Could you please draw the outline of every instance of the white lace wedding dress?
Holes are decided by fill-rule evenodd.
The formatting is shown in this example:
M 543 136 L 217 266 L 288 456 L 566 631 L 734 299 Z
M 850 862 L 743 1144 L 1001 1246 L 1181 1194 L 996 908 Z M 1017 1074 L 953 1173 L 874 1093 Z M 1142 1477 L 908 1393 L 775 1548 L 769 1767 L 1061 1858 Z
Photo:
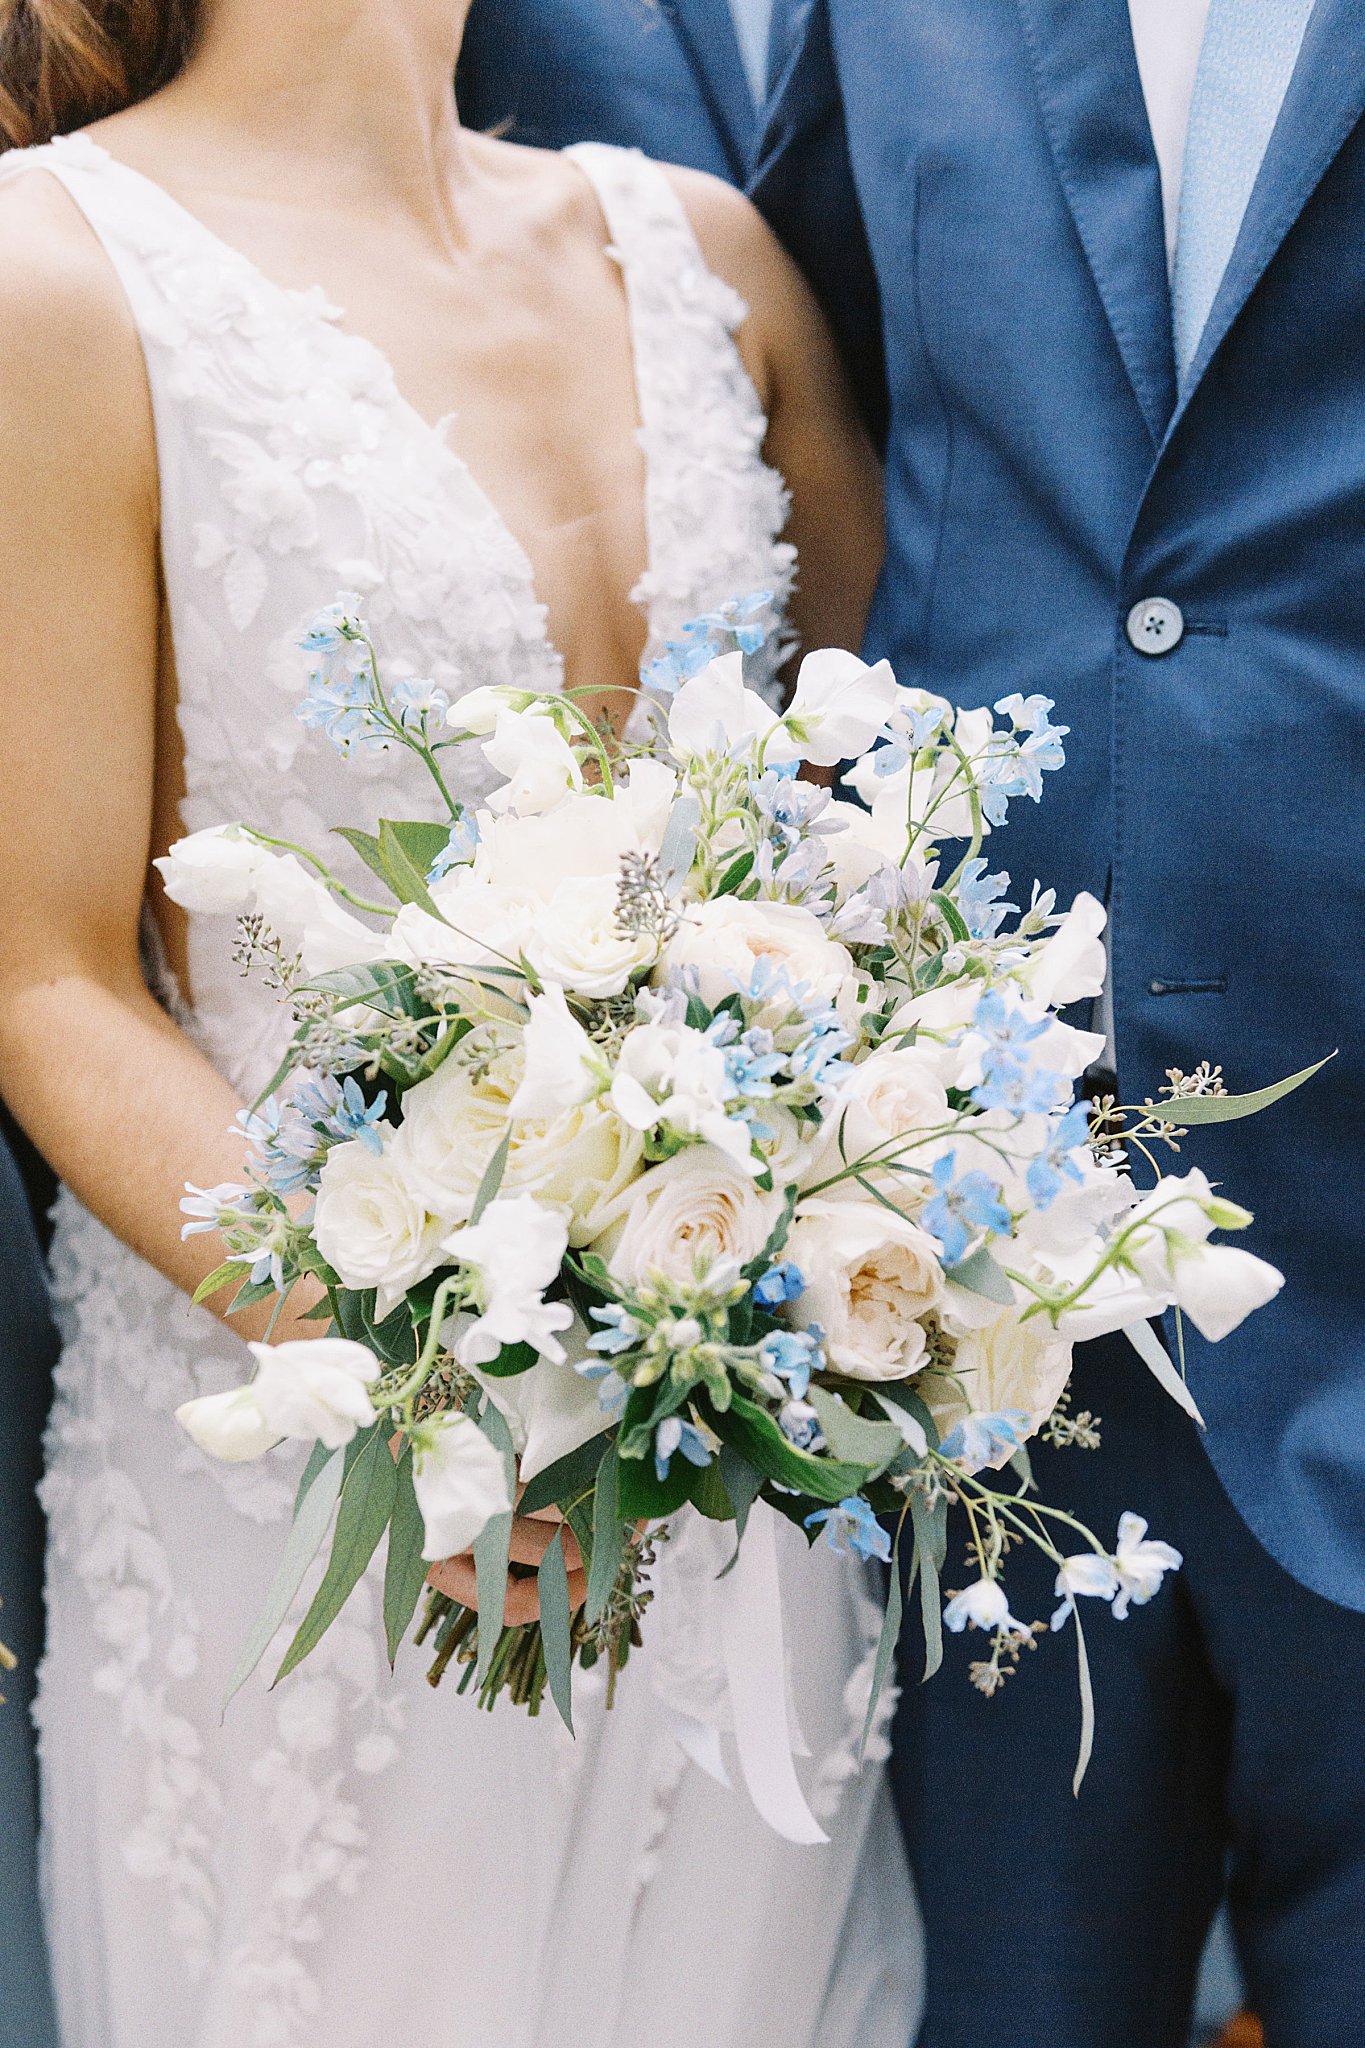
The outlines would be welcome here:
M 671 1734 L 676 1709 L 708 1715 L 718 1675 L 706 1620 L 718 1555 L 708 1528 L 665 1549 L 649 1639 L 609 1716 L 589 1681 L 579 1684 L 577 1741 L 550 1715 L 481 1714 L 449 1684 L 434 1694 L 411 1647 L 389 1675 L 370 1581 L 303 1668 L 271 1693 L 265 1667 L 222 1717 L 220 1701 L 282 1547 L 298 1470 L 288 1453 L 237 1468 L 207 1461 L 171 1420 L 177 1403 L 247 1376 L 243 1346 L 63 1196 L 53 1260 L 65 1345 L 47 1451 L 49 1644 L 40 1697 L 48 1925 L 66 2048 L 569 2048 L 907 2048 L 918 1997 L 917 1926 L 881 1772 L 885 1719 L 861 1776 L 854 1764 L 879 1610 L 856 1568 L 780 1526 L 796 1698 L 813 1755 L 805 1783 L 831 1845 L 793 1848 L 683 1756 Z M 82 136 L 0 160 L 3 178 L 40 170 L 60 179 L 113 260 L 143 339 L 159 445 L 165 583 L 178 666 L 189 830 L 237 817 L 316 846 L 330 824 L 416 814 L 428 799 L 406 756 L 340 760 L 293 715 L 301 677 L 290 647 L 301 621 L 343 587 L 363 592 L 391 673 L 424 673 L 453 690 L 492 681 L 553 688 L 562 676 L 524 554 L 469 471 L 396 389 L 389 365 L 320 294 L 278 288 L 155 186 Z M 707 269 L 666 178 L 639 156 L 588 146 L 572 154 L 598 193 L 629 300 L 647 481 L 648 571 L 636 591 L 655 648 L 689 617 L 735 594 L 790 587 L 784 488 L 759 455 L 764 421 L 732 340 L 745 308 Z M 282 1011 L 233 966 L 223 924 L 193 922 L 190 941 L 195 1007 L 185 1027 L 246 1096 L 269 1074 L 282 1037 Z

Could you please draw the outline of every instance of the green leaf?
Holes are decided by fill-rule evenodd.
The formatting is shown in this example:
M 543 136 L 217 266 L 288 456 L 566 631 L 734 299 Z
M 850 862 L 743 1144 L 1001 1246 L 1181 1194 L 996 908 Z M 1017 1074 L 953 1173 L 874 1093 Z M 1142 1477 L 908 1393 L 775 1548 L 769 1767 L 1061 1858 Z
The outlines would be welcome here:
M 621 1520 L 619 1479 L 623 1472 L 614 1446 L 602 1460 L 598 1471 L 593 1506 L 593 1537 L 586 1606 L 586 1619 L 590 1628 L 601 1620 L 616 1583 L 621 1563 L 623 1533 Z
M 381 820 L 379 838 L 380 850 L 390 885 L 401 902 L 415 904 L 432 916 L 439 917 L 427 887 L 425 866 L 419 866 L 412 858 L 404 842 L 402 828 L 387 820 Z
M 714 895 L 718 898 L 734 893 L 748 877 L 754 867 L 755 857 L 753 851 L 747 851 L 739 856 L 726 871 L 715 888 Z
M 521 1375 L 537 1364 L 539 1355 L 533 1347 L 524 1342 L 513 1346 L 504 1346 L 495 1360 L 481 1365 L 479 1369 L 482 1374 L 495 1378 L 508 1378 Z
M 881 1696 L 900 1635 L 903 1611 L 903 1599 L 899 1561 L 899 1531 L 892 1552 L 887 1604 L 877 1650 L 868 1704 L 859 1746 L 859 1763 L 861 1767 Z
M 192 1297 L 192 1305 L 198 1305 L 233 1282 L 240 1281 L 244 1268 L 240 1259 L 224 1261 L 200 1282 Z
M 608 1447 L 604 1436 L 599 1436 L 566 1455 L 528 1481 L 518 1511 L 525 1516 L 549 1506 L 564 1507 L 581 1497 L 591 1487 Z
M 657 865 L 661 883 L 667 895 L 672 895 L 680 888 L 690 872 L 695 856 L 701 805 L 695 797 L 680 797 L 673 805 L 657 857 Z
M 326 1535 L 342 1485 L 344 1461 L 341 1451 L 328 1451 L 319 1444 L 306 1467 L 295 1504 L 294 1519 L 284 1551 L 260 1613 L 234 1669 L 223 1700 L 223 1711 L 256 1669 L 286 1617 L 301 1584 Z
M 413 1481 L 413 1456 L 411 1443 L 405 1443 L 398 1459 L 394 1502 L 389 1527 L 383 1599 L 384 1621 L 390 1666 L 394 1665 L 402 1640 L 413 1618 L 427 1577 L 428 1564 L 422 1555 L 425 1538 L 424 1524 Z
M 911 1492 L 910 1499 L 916 1563 L 920 1577 L 921 1607 L 926 1649 L 924 1680 L 932 1678 L 941 1666 L 943 1653 L 940 1575 L 946 1555 L 947 1535 L 947 1499 L 942 1497 L 931 1512 L 922 1493 Z
M 966 943 L 970 937 L 969 929 L 958 908 L 949 895 L 943 891 L 934 891 L 932 900 L 939 909 L 955 938 L 960 943 Z
M 1008 1463 L 1021 1480 L 1021 1491 L 1026 1492 L 1032 1490 L 1034 1484 L 1030 1454 L 1026 1444 L 1022 1444 L 1011 1454 Z
M 833 1505 L 861 1489 L 868 1475 L 865 1466 L 807 1454 L 790 1444 L 773 1419 L 763 1410 L 736 1393 L 728 1411 L 713 1418 L 716 1432 L 766 1477 L 827 1505 Z
M 396 1488 L 396 1469 L 388 1444 L 387 1424 L 377 1423 L 362 1439 L 342 1485 L 331 1552 L 325 1576 L 276 1676 L 276 1685 L 299 1665 L 320 1640 L 366 1570 L 391 1516 Z
M 505 1609 L 513 1515 L 511 1511 L 491 1518 L 472 1547 L 480 1618 L 476 1685 L 481 1686 L 498 1643 Z M 490 1398 L 485 1400 L 478 1424 L 487 1438 L 502 1453 L 510 1495 L 515 1500 L 516 1462 L 510 1431 L 505 1418 Z
M 572 1630 L 570 1601 L 561 1530 L 556 1532 L 537 1571 L 541 1613 L 541 1632 L 551 1696 L 569 1732 L 573 1734 L 572 1705 Z
M 367 866 L 387 887 L 391 887 L 388 872 L 385 866 L 378 839 L 373 835 L 357 828 L 343 827 L 332 828 L 335 835 L 343 838 L 361 858 Z
M 891 1421 L 871 1421 L 855 1414 L 838 1396 L 819 1386 L 811 1386 L 808 1397 L 816 1410 L 826 1442 L 835 1457 L 867 1468 L 870 1477 L 883 1470 L 906 1448 L 900 1429 Z
M 638 1457 L 621 1457 L 618 1469 L 618 1508 L 623 1521 L 656 1520 L 672 1514 L 692 1500 L 700 1474 L 697 1468 L 679 1454 L 671 1462 L 669 1472 L 662 1481 L 657 1478 L 651 1453 Z
M 471 1212 L 470 1221 L 471 1227 L 479 1222 L 486 1209 L 496 1197 L 503 1181 L 510 1152 L 512 1129 L 510 1125 L 488 1163 L 480 1182 Z
M 248 1281 L 239 1289 L 226 1311 L 227 1315 L 237 1314 L 275 1297 L 278 1291 L 272 1281 L 254 1282 Z M 239 1261 L 238 1272 L 246 1270 Z
M 931 1411 L 921 1395 L 905 1382 L 879 1382 L 875 1388 L 876 1397 L 883 1403 L 889 1403 L 902 1409 L 916 1420 L 924 1432 L 929 1449 L 938 1449 L 940 1442 L 940 1434 Z
M 945 1277 L 957 1285 L 981 1297 L 1004 1306 L 1013 1306 L 1015 1298 L 1011 1283 L 986 1247 L 982 1246 L 959 1264 L 945 1269 Z
M 1179 1097 L 1144 1107 L 1144 1113 L 1156 1120 L 1181 1127 L 1191 1127 L 1237 1120 L 1257 1114 L 1295 1091 L 1312 1078 L 1337 1055 L 1336 1051 L 1292 1076 L 1253 1093 L 1234 1095 L 1206 1095 Z
M 361 1003 L 393 1018 L 412 1015 L 416 1005 L 416 975 L 411 967 L 399 962 L 375 961 L 318 973 L 302 986 L 304 990 L 338 997 L 342 1009 Z
M 381 836 L 387 823 L 392 840 L 398 844 L 412 864 L 424 878 L 437 860 L 445 851 L 450 839 L 451 824 L 419 820 L 381 821 Z
M 736 1546 L 733 1554 L 717 1578 L 725 1578 L 736 1564 L 752 1507 L 764 1484 L 764 1476 L 727 1444 L 721 1448 L 718 1461 L 719 1472 L 732 1506 L 736 1529 Z
M 711 1521 L 727 1522 L 735 1520 L 735 1509 L 719 1467 L 718 1461 L 713 1459 L 707 1466 L 698 1469 L 698 1483 L 693 1487 L 691 1497 L 694 1505 L 701 1514 Z

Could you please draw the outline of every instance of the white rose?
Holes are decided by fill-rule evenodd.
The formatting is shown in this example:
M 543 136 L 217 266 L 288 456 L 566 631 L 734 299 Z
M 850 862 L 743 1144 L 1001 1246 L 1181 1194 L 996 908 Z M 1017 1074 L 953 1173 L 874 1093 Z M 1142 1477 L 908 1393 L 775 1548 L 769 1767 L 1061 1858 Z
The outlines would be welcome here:
M 250 1385 L 193 1399 L 175 1409 L 176 1420 L 204 1453 L 225 1462 L 243 1462 L 258 1458 L 280 1441 L 281 1432 L 267 1425 L 255 1397 L 254 1388 Z
M 811 652 L 801 663 L 794 695 L 785 721 L 805 760 L 831 768 L 871 747 L 896 704 L 900 690 L 889 664 L 883 661 L 872 667 L 842 649 L 824 649 Z
M 391 1140 L 378 1158 L 357 1141 L 332 1147 L 322 1170 L 315 1207 L 313 1234 L 320 1253 L 349 1290 L 378 1290 L 377 1313 L 382 1320 L 412 1287 L 440 1264 L 441 1223 L 428 1214 L 422 1198 L 409 1181 L 404 1162 Z
M 469 1417 L 443 1412 L 413 1430 L 413 1484 L 424 1525 L 423 1558 L 435 1563 L 468 1551 L 494 1517 L 511 1511 L 512 1504 L 503 1456 Z
M 781 978 L 770 996 L 758 1009 L 752 1021 L 770 1027 L 781 1023 L 793 1008 L 789 990 L 802 990 L 804 999 L 833 1003 L 846 1013 L 852 1005 L 858 977 L 848 949 L 829 938 L 816 915 L 799 905 L 722 898 L 689 906 L 684 924 L 669 944 L 663 967 L 684 971 L 688 983 L 710 1008 L 739 988 L 749 988 L 759 967 Z
M 1031 958 L 1022 973 L 1034 1002 L 1059 1010 L 1077 1001 L 1099 997 L 1107 975 L 1107 959 L 1103 936 L 1108 916 L 1102 904 L 1090 894 L 1080 894 L 1056 930 Z
M 256 873 L 269 854 L 238 825 L 232 824 L 198 831 L 174 842 L 166 855 L 154 860 L 170 900 L 189 912 L 216 915 L 239 915 L 253 908 Z
M 985 1326 L 960 1336 L 953 1372 L 962 1383 L 961 1390 L 940 1379 L 925 1385 L 925 1395 L 942 1437 L 972 1414 L 1027 1414 L 1028 1426 L 1020 1434 L 1033 1435 L 1054 1411 L 1070 1376 L 1072 1345 L 1068 1339 L 1059 1337 L 1044 1317 L 1023 1323 L 1016 1312 L 1007 1310 Z M 989 1463 L 998 1470 L 1007 1463 L 1012 1450 L 1006 1443 Z
M 835 799 L 825 808 L 824 819 L 843 826 L 822 840 L 822 850 L 831 869 L 841 898 L 854 894 L 887 865 L 898 866 L 905 850 L 903 843 L 894 859 L 876 839 L 868 810 L 843 800 Z
M 781 1210 L 782 1196 L 757 1190 L 751 1177 L 712 1147 L 691 1147 L 645 1172 L 599 1213 L 600 1232 L 593 1245 L 622 1287 L 637 1286 L 656 1268 L 678 1283 L 688 1284 L 720 1260 L 733 1260 L 742 1266 L 759 1255 L 768 1241 Z
M 606 1103 L 594 1102 L 573 1107 L 549 1119 L 523 1118 L 515 1122 L 505 1185 L 510 1191 L 526 1190 L 564 1215 L 572 1245 L 582 1247 L 598 1233 L 602 1212 L 639 1173 L 645 1142 Z
M 822 1143 L 818 1165 L 820 1173 L 838 1171 L 840 1161 L 851 1165 L 875 1153 L 881 1161 L 902 1159 L 919 1166 L 924 1154 L 906 1147 L 897 1150 L 896 1141 L 943 1128 L 949 1120 L 947 1097 L 934 1049 L 915 1047 L 879 1049 L 850 1071 L 822 1126 Z
M 257 1377 L 251 1388 L 265 1425 L 274 1429 L 276 1436 L 320 1441 L 332 1451 L 348 1444 L 359 1428 L 371 1426 L 377 1418 L 366 1389 L 381 1376 L 381 1363 L 364 1345 L 337 1337 L 321 1337 L 274 1344 L 254 1343 L 249 1346 L 258 1363 Z
M 765 760 L 768 767 L 797 758 L 798 751 L 790 736 L 780 727 L 779 717 L 761 696 L 745 687 L 743 679 L 743 655 L 737 652 L 717 658 L 695 676 L 684 682 L 673 698 L 668 720 L 669 742 L 674 755 L 683 762 L 713 754 L 740 756 L 766 743 Z
M 601 999 L 621 994 L 632 977 L 646 970 L 654 961 L 657 941 L 648 933 L 626 934 L 617 926 L 618 886 L 614 876 L 572 878 L 561 882 L 539 911 L 525 945 L 526 956 L 541 981 L 557 983 L 579 996 Z
M 510 812 L 522 817 L 550 812 L 567 796 L 583 786 L 578 761 L 547 706 L 537 704 L 524 713 L 505 708 L 499 711 L 493 737 L 485 741 L 482 749 L 491 767 L 508 780 L 488 797 L 489 808 L 496 813 Z
M 783 1255 L 799 1269 L 807 1284 L 800 1303 L 803 1320 L 819 1324 L 825 1332 L 827 1357 L 848 1377 L 872 1381 L 906 1378 L 924 1366 L 927 1344 L 920 1318 L 936 1308 L 943 1297 L 944 1281 L 936 1243 L 917 1224 L 868 1199 L 815 1197 L 800 1204 Z

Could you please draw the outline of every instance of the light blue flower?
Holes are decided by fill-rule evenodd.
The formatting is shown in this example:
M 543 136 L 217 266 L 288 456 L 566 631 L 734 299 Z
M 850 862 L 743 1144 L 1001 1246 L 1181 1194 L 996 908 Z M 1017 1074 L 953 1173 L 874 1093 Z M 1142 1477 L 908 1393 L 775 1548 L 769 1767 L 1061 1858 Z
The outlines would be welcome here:
M 332 1126 L 340 1139 L 357 1141 L 374 1156 L 381 1156 L 383 1149 L 383 1137 L 379 1128 L 384 1118 L 387 1104 L 382 1094 L 368 1105 L 354 1076 L 347 1076 L 341 1088 L 341 1099 L 332 1118 Z
M 429 725 L 442 725 L 449 709 L 450 699 L 446 692 L 429 679 L 406 679 L 395 685 L 390 696 L 404 729 L 425 735 Z
M 875 1558 L 888 1563 L 892 1556 L 890 1535 L 880 1526 L 870 1505 L 859 1496 L 850 1496 L 834 1507 L 827 1507 L 805 1517 L 805 1527 L 812 1528 L 823 1525 L 832 1548 L 841 1552 L 851 1550 L 865 1561 Z
M 759 1361 L 765 1371 L 784 1384 L 794 1399 L 803 1400 L 808 1391 L 812 1374 L 824 1365 L 819 1336 L 813 1330 L 801 1331 L 772 1331 L 764 1338 L 759 1349 Z
M 1090 1115 L 1086 1104 L 1076 1102 L 1052 1128 L 1044 1149 L 1029 1166 L 1026 1177 L 1029 1192 L 1039 1209 L 1046 1210 L 1061 1191 L 1066 1179 L 1078 1184 L 1083 1183 L 1083 1174 L 1073 1155 L 1091 1140 Z
M 473 860 L 482 836 L 474 812 L 466 810 L 453 825 L 446 843 L 429 870 L 426 879 L 429 885 L 438 881 L 456 867 L 467 864 Z
M 593 1306 L 588 1310 L 592 1319 L 605 1326 L 589 1339 L 588 1349 L 607 1356 L 616 1356 L 638 1345 L 645 1334 L 644 1327 L 622 1303 L 611 1303 L 603 1307 Z M 580 1365 L 578 1369 L 587 1377 L 592 1377 L 598 1369 Z
M 999 990 L 989 990 L 981 996 L 974 1014 L 974 1028 L 987 1038 L 993 1049 L 1013 1052 L 1043 1036 L 1050 1027 L 1051 1019 L 1030 1020 L 1020 1004 L 1010 1004 Z
M 190 1219 L 182 1226 L 181 1239 L 219 1229 L 221 1220 L 234 1215 L 246 1216 L 254 1213 L 254 1203 L 251 1190 L 242 1184 L 226 1183 L 205 1189 L 187 1182 L 185 1196 L 179 1204 L 181 1213 Z
M 705 1435 L 693 1424 L 673 1414 L 659 1424 L 655 1432 L 654 1457 L 656 1475 L 660 1483 L 667 1479 L 673 1455 L 679 1453 L 695 1467 L 707 1467 L 712 1461 L 714 1453 Z
M 783 1261 L 768 1269 L 753 1286 L 753 1298 L 762 1307 L 771 1309 L 793 1302 L 804 1292 L 807 1283 L 799 1267 L 789 1261 Z
M 374 700 L 370 677 L 343 671 L 332 675 L 317 670 L 309 676 L 304 696 L 296 707 L 296 717 L 307 729 L 320 730 L 344 758 L 354 747 L 385 743 L 392 737 Z
M 1013 1221 L 1003 1201 L 1003 1189 L 983 1172 L 972 1171 L 956 1179 L 955 1152 L 950 1152 L 934 1163 L 931 1172 L 937 1195 L 925 1206 L 920 1219 L 925 1230 L 943 1245 L 943 1264 L 950 1268 L 965 1260 L 973 1235 L 979 1230 L 995 1235 L 1008 1235 Z
M 1018 1450 L 1022 1446 L 1031 1419 L 1025 1411 L 1003 1411 L 996 1413 L 971 1414 L 955 1426 L 942 1441 L 939 1449 L 945 1458 L 963 1463 L 970 1474 L 995 1463 L 1002 1453 Z
M 1070 1092 L 1070 1083 L 1062 1076 L 1044 1069 L 1038 1069 L 1005 1054 L 987 1055 L 983 1079 L 972 1092 L 973 1101 L 983 1109 L 1001 1109 L 1019 1116 L 1052 1113 Z
M 759 651 L 768 637 L 772 593 L 760 592 L 729 603 L 685 623 L 677 640 L 666 641 L 663 654 L 641 669 L 641 684 L 649 691 L 672 697 L 684 681 L 697 674 L 719 655 L 737 650 L 748 655 Z
M 993 875 L 986 874 L 986 860 L 980 856 L 967 863 L 957 884 L 955 894 L 956 904 L 973 938 L 990 939 L 996 937 L 1006 915 L 1018 909 L 1013 903 L 998 900 L 1009 885 L 1009 875 L 1003 872 Z
M 795 1447 L 814 1454 L 824 1448 L 825 1440 L 819 1424 L 817 1411 L 803 1400 L 795 1398 L 784 1404 L 777 1417 L 780 1430 Z

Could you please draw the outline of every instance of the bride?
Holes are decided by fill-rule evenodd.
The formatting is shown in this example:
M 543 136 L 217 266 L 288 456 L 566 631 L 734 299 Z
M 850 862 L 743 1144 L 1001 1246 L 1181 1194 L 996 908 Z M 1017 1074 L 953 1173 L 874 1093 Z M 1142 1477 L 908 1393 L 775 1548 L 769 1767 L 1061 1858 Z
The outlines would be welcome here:
M 11 0 L 1 11 L 0 199 L 0 672 L 10 773 L 0 843 L 0 1084 L 64 1183 L 53 1262 L 65 1347 L 47 1451 L 49 1646 L 40 1693 L 48 1927 L 65 2043 L 81 2048 L 544 2048 L 544 2044 L 905 2048 L 914 2008 L 913 1911 L 880 1771 L 853 1766 L 877 1607 L 845 1559 L 799 1556 L 788 1579 L 802 1616 L 793 1674 L 829 1848 L 792 1848 L 683 1757 L 672 1730 L 714 1677 L 703 1619 L 713 1566 L 680 1541 L 665 1552 L 650 1639 L 610 1716 L 585 1691 L 578 1735 L 425 1688 L 410 1650 L 391 1679 L 365 1588 L 305 1667 L 275 1693 L 255 1680 L 222 1717 L 222 1693 L 280 1551 L 298 1469 L 211 1465 L 175 1429 L 179 1401 L 245 1379 L 250 1316 L 227 1328 L 186 1302 L 214 1253 L 178 1232 L 181 1188 L 241 1173 L 233 1118 L 273 1069 L 282 1012 L 231 964 L 220 925 L 185 918 L 149 887 L 149 861 L 183 832 L 236 816 L 290 840 L 415 812 L 407 756 L 341 761 L 297 720 L 299 623 L 343 587 L 362 593 L 390 674 L 431 675 L 450 692 L 489 682 L 592 687 L 619 722 L 640 664 L 690 617 L 761 588 L 807 640 L 856 645 L 880 552 L 877 478 L 804 287 L 742 199 L 710 180 L 599 146 L 547 155 L 460 130 L 451 97 L 464 0 Z

